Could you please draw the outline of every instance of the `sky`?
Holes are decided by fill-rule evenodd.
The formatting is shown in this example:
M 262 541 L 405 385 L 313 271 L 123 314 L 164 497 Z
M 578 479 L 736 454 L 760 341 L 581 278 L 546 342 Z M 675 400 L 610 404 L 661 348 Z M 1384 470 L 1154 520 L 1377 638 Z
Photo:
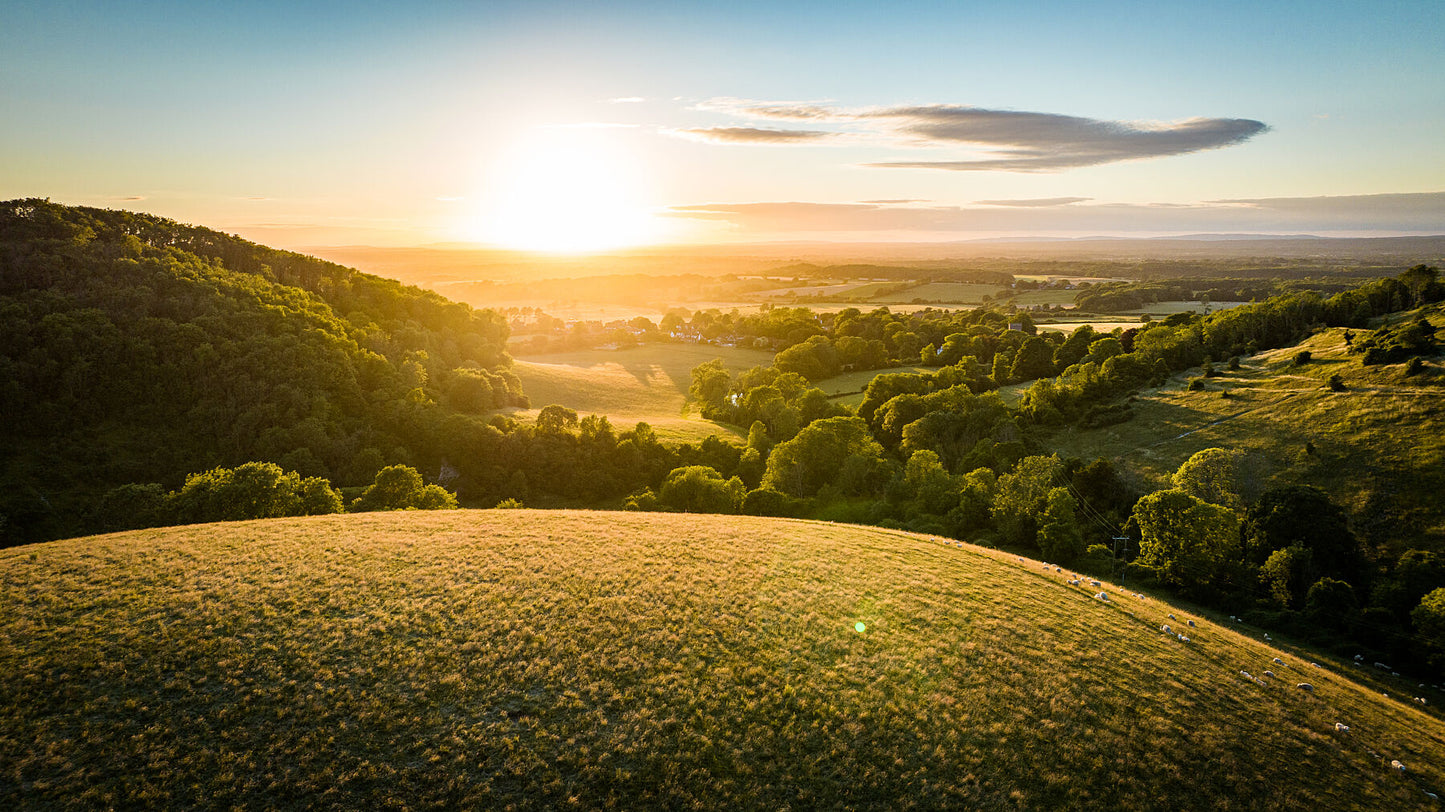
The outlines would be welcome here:
M 1445 2 L 890 2 L 413 2 L 0 2 L 0 199 L 43 197 L 62 203 L 146 211 L 279 246 L 477 244 L 545 251 L 590 251 L 656 244 L 792 240 L 915 241 L 1213 233 L 1375 236 L 1445 233 Z

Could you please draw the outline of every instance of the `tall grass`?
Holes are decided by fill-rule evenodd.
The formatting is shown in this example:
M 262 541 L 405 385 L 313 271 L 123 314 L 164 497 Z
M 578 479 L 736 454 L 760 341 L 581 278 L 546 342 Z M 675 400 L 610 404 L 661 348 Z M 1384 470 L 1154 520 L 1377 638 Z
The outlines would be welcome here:
M 1188 644 L 1160 631 L 1181 610 L 1105 586 L 1109 601 L 1032 561 L 898 532 L 824 523 L 734 517 L 514 510 L 371 514 L 197 526 L 137 532 L 0 551 L 0 795 L 14 806 L 332 806 L 350 808 L 782 808 L 851 807 L 1276 809 L 1416 809 L 1445 786 L 1445 725 L 1419 708 L 1363 688 L 1337 665 L 1318 668 L 1196 615 Z M 1238 672 L 1279 674 L 1258 684 Z

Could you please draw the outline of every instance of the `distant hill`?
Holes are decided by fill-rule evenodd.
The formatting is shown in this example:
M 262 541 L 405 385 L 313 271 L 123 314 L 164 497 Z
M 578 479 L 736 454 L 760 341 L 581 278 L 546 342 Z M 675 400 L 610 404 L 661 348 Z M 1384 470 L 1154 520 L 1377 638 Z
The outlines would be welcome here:
M 1389 561 L 1411 548 L 1445 551 L 1445 517 L 1439 495 L 1445 492 L 1445 436 L 1441 432 L 1441 404 L 1445 402 L 1445 366 L 1438 357 L 1420 359 L 1420 371 L 1409 375 L 1406 362 L 1365 366 L 1362 354 L 1348 352 L 1346 333 L 1360 339 L 1371 331 L 1324 328 L 1297 344 L 1243 358 L 1239 370 L 1230 370 L 1221 358 L 1214 363 L 1215 376 L 1202 380 L 1202 389 L 1190 390 L 1190 381 L 1202 374 L 1198 367 L 1175 376 L 1161 387 L 1146 389 L 1131 399 L 1131 419 L 1118 425 L 1086 430 L 1074 428 L 1051 432 L 1045 443 L 1062 454 L 1087 458 L 1104 456 L 1145 491 L 1168 486 L 1168 478 L 1192 454 L 1204 448 L 1221 447 L 1246 452 L 1246 486 L 1252 497 L 1271 485 L 1306 484 L 1320 487 L 1351 512 L 1356 530 Z M 1426 317 L 1445 339 L 1445 307 L 1433 305 L 1390 317 L 1395 325 Z M 1340 375 L 1341 391 L 1331 391 L 1328 380 Z M 1311 358 L 1306 364 L 1294 361 L 1302 351 Z
M 144 214 L 57 205 L 40 199 L 0 202 L 0 441 L 0 543 L 15 543 L 76 533 L 100 525 L 88 512 L 105 489 L 131 482 L 156 482 L 174 488 L 187 473 L 254 460 L 270 460 L 308 476 L 326 476 L 341 484 L 363 484 L 385 463 L 435 464 L 445 451 L 433 427 L 453 410 L 479 412 L 525 402 L 504 349 L 509 327 L 498 315 L 446 300 L 439 295 L 306 256 L 268 248 L 217 232 Z
M 1259 632 L 1106 584 L 1096 587 L 1031 560 L 901 532 L 826 523 L 732 517 L 589 512 L 466 511 L 378 514 L 188 526 L 0 550 L 0 795 L 20 809 L 79 804 L 117 807 L 572 808 L 1371 809 L 1431 809 L 1445 786 L 1445 722 L 1409 698 L 1422 692 L 1369 665 L 1338 662 L 1262 641 Z

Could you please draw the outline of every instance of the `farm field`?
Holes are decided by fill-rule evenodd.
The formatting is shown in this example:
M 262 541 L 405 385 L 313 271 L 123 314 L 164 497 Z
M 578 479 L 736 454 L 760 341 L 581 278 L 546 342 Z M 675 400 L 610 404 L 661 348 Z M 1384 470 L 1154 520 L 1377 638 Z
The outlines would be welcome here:
M 887 305 L 913 303 L 916 299 L 928 303 L 976 306 L 982 302 L 984 296 L 996 296 L 1007 289 L 996 285 L 948 282 L 935 282 L 922 284 L 897 293 L 879 297 L 875 302 Z
M 923 808 L 1428 809 L 1445 786 L 1445 722 L 1408 700 L 1413 688 L 1377 671 L 1262 642 L 1258 632 L 1117 588 L 1068 585 L 1069 575 L 1011 555 L 901 532 L 826 523 L 741 517 L 563 511 L 444 511 L 349 515 L 189 526 L 32 545 L 0 552 L 0 778 L 6 797 L 20 809 L 65 805 L 197 807 L 741 808 L 890 806 L 905 798 Z
M 544 405 L 559 404 L 583 414 L 605 414 L 620 431 L 640 421 L 646 421 L 657 430 L 661 438 L 672 441 L 697 441 L 711 434 L 731 435 L 735 432 L 719 424 L 682 414 L 693 367 L 719 357 L 734 372 L 772 363 L 771 352 L 693 344 L 652 344 L 624 350 L 593 350 L 543 355 L 515 361 L 513 367 L 534 407 L 512 413 L 522 417 L 533 417 Z
M 1219 377 L 1206 379 L 1204 391 L 1188 391 L 1189 380 L 1201 373 L 1198 369 L 1171 378 L 1162 388 L 1141 391 L 1132 406 L 1136 418 L 1104 429 L 1056 431 L 1047 442 L 1062 454 L 1091 459 L 1103 455 L 1148 488 L 1167 487 L 1166 480 L 1191 454 L 1208 447 L 1234 448 L 1249 455 L 1254 491 L 1272 484 L 1298 481 L 1322 488 L 1356 516 L 1356 530 L 1371 536 L 1392 527 L 1397 537 L 1413 538 L 1412 546 L 1445 549 L 1445 526 L 1429 517 L 1440 493 L 1445 493 L 1445 435 L 1440 431 L 1439 406 L 1445 395 L 1445 370 L 1437 358 L 1426 363 L 1422 373 L 1406 378 L 1403 364 L 1363 367 L 1357 355 L 1347 354 L 1342 329 L 1325 329 L 1297 345 L 1244 358 L 1239 371 L 1229 371 L 1221 361 L 1214 364 Z M 1312 360 L 1303 366 L 1293 364 L 1294 355 L 1303 349 L 1311 352 Z M 1346 390 L 1330 391 L 1326 381 L 1339 373 Z M 1439 308 L 1429 314 L 1438 323 Z

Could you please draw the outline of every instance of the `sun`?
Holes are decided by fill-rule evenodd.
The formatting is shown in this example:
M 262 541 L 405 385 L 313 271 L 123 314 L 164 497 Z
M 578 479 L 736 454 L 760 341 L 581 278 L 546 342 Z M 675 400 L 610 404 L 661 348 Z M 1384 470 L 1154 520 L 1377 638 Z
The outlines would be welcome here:
M 657 241 L 662 228 L 643 200 L 645 191 L 641 164 L 616 135 L 594 128 L 553 128 L 534 130 L 529 137 L 505 151 L 484 179 L 480 197 L 487 202 L 472 222 L 470 238 L 514 249 L 549 252 L 594 252 L 647 244 Z

